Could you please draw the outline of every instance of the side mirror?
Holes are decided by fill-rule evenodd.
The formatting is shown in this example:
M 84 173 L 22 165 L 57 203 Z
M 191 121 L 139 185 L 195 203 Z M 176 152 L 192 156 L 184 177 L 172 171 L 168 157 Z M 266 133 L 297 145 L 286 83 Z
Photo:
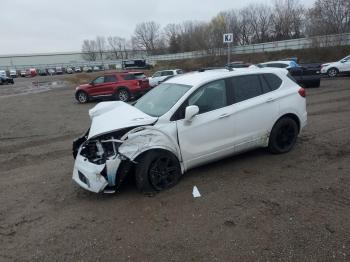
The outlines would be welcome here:
M 187 106 L 185 110 L 185 120 L 187 121 L 191 121 L 193 117 L 199 113 L 199 107 L 195 105 L 190 105 L 192 106 Z
M 92 80 L 89 84 L 93 86 L 95 85 L 93 81 Z

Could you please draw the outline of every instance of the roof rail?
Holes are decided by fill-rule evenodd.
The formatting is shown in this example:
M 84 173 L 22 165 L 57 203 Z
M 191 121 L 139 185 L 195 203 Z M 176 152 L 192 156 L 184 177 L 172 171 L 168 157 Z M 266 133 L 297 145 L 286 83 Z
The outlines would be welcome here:
M 229 71 L 233 71 L 233 68 L 227 67 L 205 67 L 207 68 L 202 68 L 198 69 L 198 72 L 203 72 L 211 70 L 222 69 L 227 69 Z

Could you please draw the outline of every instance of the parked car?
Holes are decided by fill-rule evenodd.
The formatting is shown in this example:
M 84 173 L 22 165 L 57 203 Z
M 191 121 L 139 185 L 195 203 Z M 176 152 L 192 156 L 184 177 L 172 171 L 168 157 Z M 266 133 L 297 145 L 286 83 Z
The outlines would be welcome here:
M 225 69 L 191 73 L 175 77 L 156 87 L 138 100 L 134 106 L 120 101 L 99 103 L 89 111 L 91 126 L 85 134 L 73 142 L 73 154 L 75 161 L 73 172 L 73 180 L 83 188 L 96 193 L 117 188 L 129 173 L 134 172 L 137 187 L 142 191 L 159 191 L 173 187 L 187 170 L 225 157 L 259 147 L 266 147 L 274 154 L 289 152 L 296 143 L 298 135 L 307 123 L 305 90 L 288 77 L 288 71 L 280 69 L 263 68 L 261 69 L 245 69 L 229 71 Z
M 42 68 L 38 70 L 38 74 L 41 76 L 46 76 L 48 74 L 46 69 L 44 68 Z
M 57 75 L 63 74 L 63 68 L 61 67 L 57 67 L 56 66 L 55 71 Z
M 75 72 L 79 73 L 82 72 L 81 68 L 78 66 L 74 68 Z
M 94 66 L 93 69 L 93 71 L 101 71 L 101 68 L 98 66 Z
M 21 78 L 22 77 L 26 77 L 27 76 L 26 73 L 28 71 L 24 70 L 21 70 L 20 73 Z
M 320 68 L 311 67 L 307 67 L 302 65 L 297 64 L 294 60 L 288 61 L 283 60 L 279 61 L 273 61 L 259 64 L 256 66 L 261 67 L 284 68 L 288 70 L 290 74 L 295 80 L 298 84 L 304 87 L 319 87 L 320 85 L 321 77 L 320 72 Z
M 168 76 L 179 75 L 177 74 L 182 74 L 184 73 L 183 70 L 179 69 L 175 69 L 173 70 L 164 70 L 155 72 L 149 79 L 150 86 L 154 87 L 158 85 L 160 81 L 161 81 L 168 77 Z
M 31 69 L 27 69 L 26 72 L 26 76 L 34 77 L 37 76 L 37 70 L 34 68 L 29 68 Z
M 334 77 L 341 73 L 350 73 L 350 55 L 336 62 L 334 62 L 326 63 L 321 65 L 321 72 L 322 74 L 326 74 L 330 77 Z
M 84 66 L 83 68 L 83 72 L 92 72 L 92 68 L 89 66 Z
M 131 60 L 123 60 L 122 63 L 122 69 L 128 70 L 129 69 L 151 69 L 152 67 L 152 65 L 148 64 L 145 59 L 133 59 Z
M 7 76 L 6 71 L 4 70 L 0 70 L 0 85 L 7 84 L 14 84 L 14 82 L 13 78 Z
M 56 73 L 55 69 L 51 68 L 47 70 L 49 75 L 51 75 L 51 76 L 56 74 Z
M 76 89 L 75 97 L 80 103 L 84 103 L 88 102 L 91 98 L 104 97 L 113 97 L 118 100 L 126 102 L 132 98 L 137 97 L 149 91 L 150 87 L 148 81 L 144 81 L 143 79 L 137 79 L 133 73 L 123 72 L 119 73 L 108 74 L 99 77 L 87 84 L 78 86 Z
M 66 73 L 69 74 L 73 74 L 74 71 L 73 70 L 71 67 L 67 67 L 66 69 Z
M 9 72 L 11 78 L 17 78 L 17 71 L 14 69 L 10 69 Z

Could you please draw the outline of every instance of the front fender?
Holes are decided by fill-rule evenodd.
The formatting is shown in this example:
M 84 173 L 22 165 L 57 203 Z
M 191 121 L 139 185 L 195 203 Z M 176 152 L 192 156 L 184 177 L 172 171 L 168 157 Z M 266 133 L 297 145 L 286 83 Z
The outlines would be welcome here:
M 118 150 L 119 153 L 133 161 L 141 154 L 151 149 L 163 149 L 172 152 L 179 160 L 181 163 L 181 152 L 177 142 L 173 137 L 176 137 L 176 126 L 173 128 L 174 136 L 170 135 L 165 131 L 159 129 L 151 126 L 136 128 L 127 133 L 120 139 L 124 141 L 120 146 Z

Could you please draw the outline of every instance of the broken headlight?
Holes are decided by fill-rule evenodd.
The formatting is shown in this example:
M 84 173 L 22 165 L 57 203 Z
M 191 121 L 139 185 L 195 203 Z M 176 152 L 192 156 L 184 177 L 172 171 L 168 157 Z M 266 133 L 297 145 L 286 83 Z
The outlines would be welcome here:
M 89 162 L 100 165 L 105 163 L 107 159 L 109 159 L 117 156 L 118 152 L 118 149 L 121 143 L 116 140 L 112 138 L 111 138 L 107 140 L 98 140 L 86 141 L 83 145 L 80 153 L 81 155 L 89 160 Z

